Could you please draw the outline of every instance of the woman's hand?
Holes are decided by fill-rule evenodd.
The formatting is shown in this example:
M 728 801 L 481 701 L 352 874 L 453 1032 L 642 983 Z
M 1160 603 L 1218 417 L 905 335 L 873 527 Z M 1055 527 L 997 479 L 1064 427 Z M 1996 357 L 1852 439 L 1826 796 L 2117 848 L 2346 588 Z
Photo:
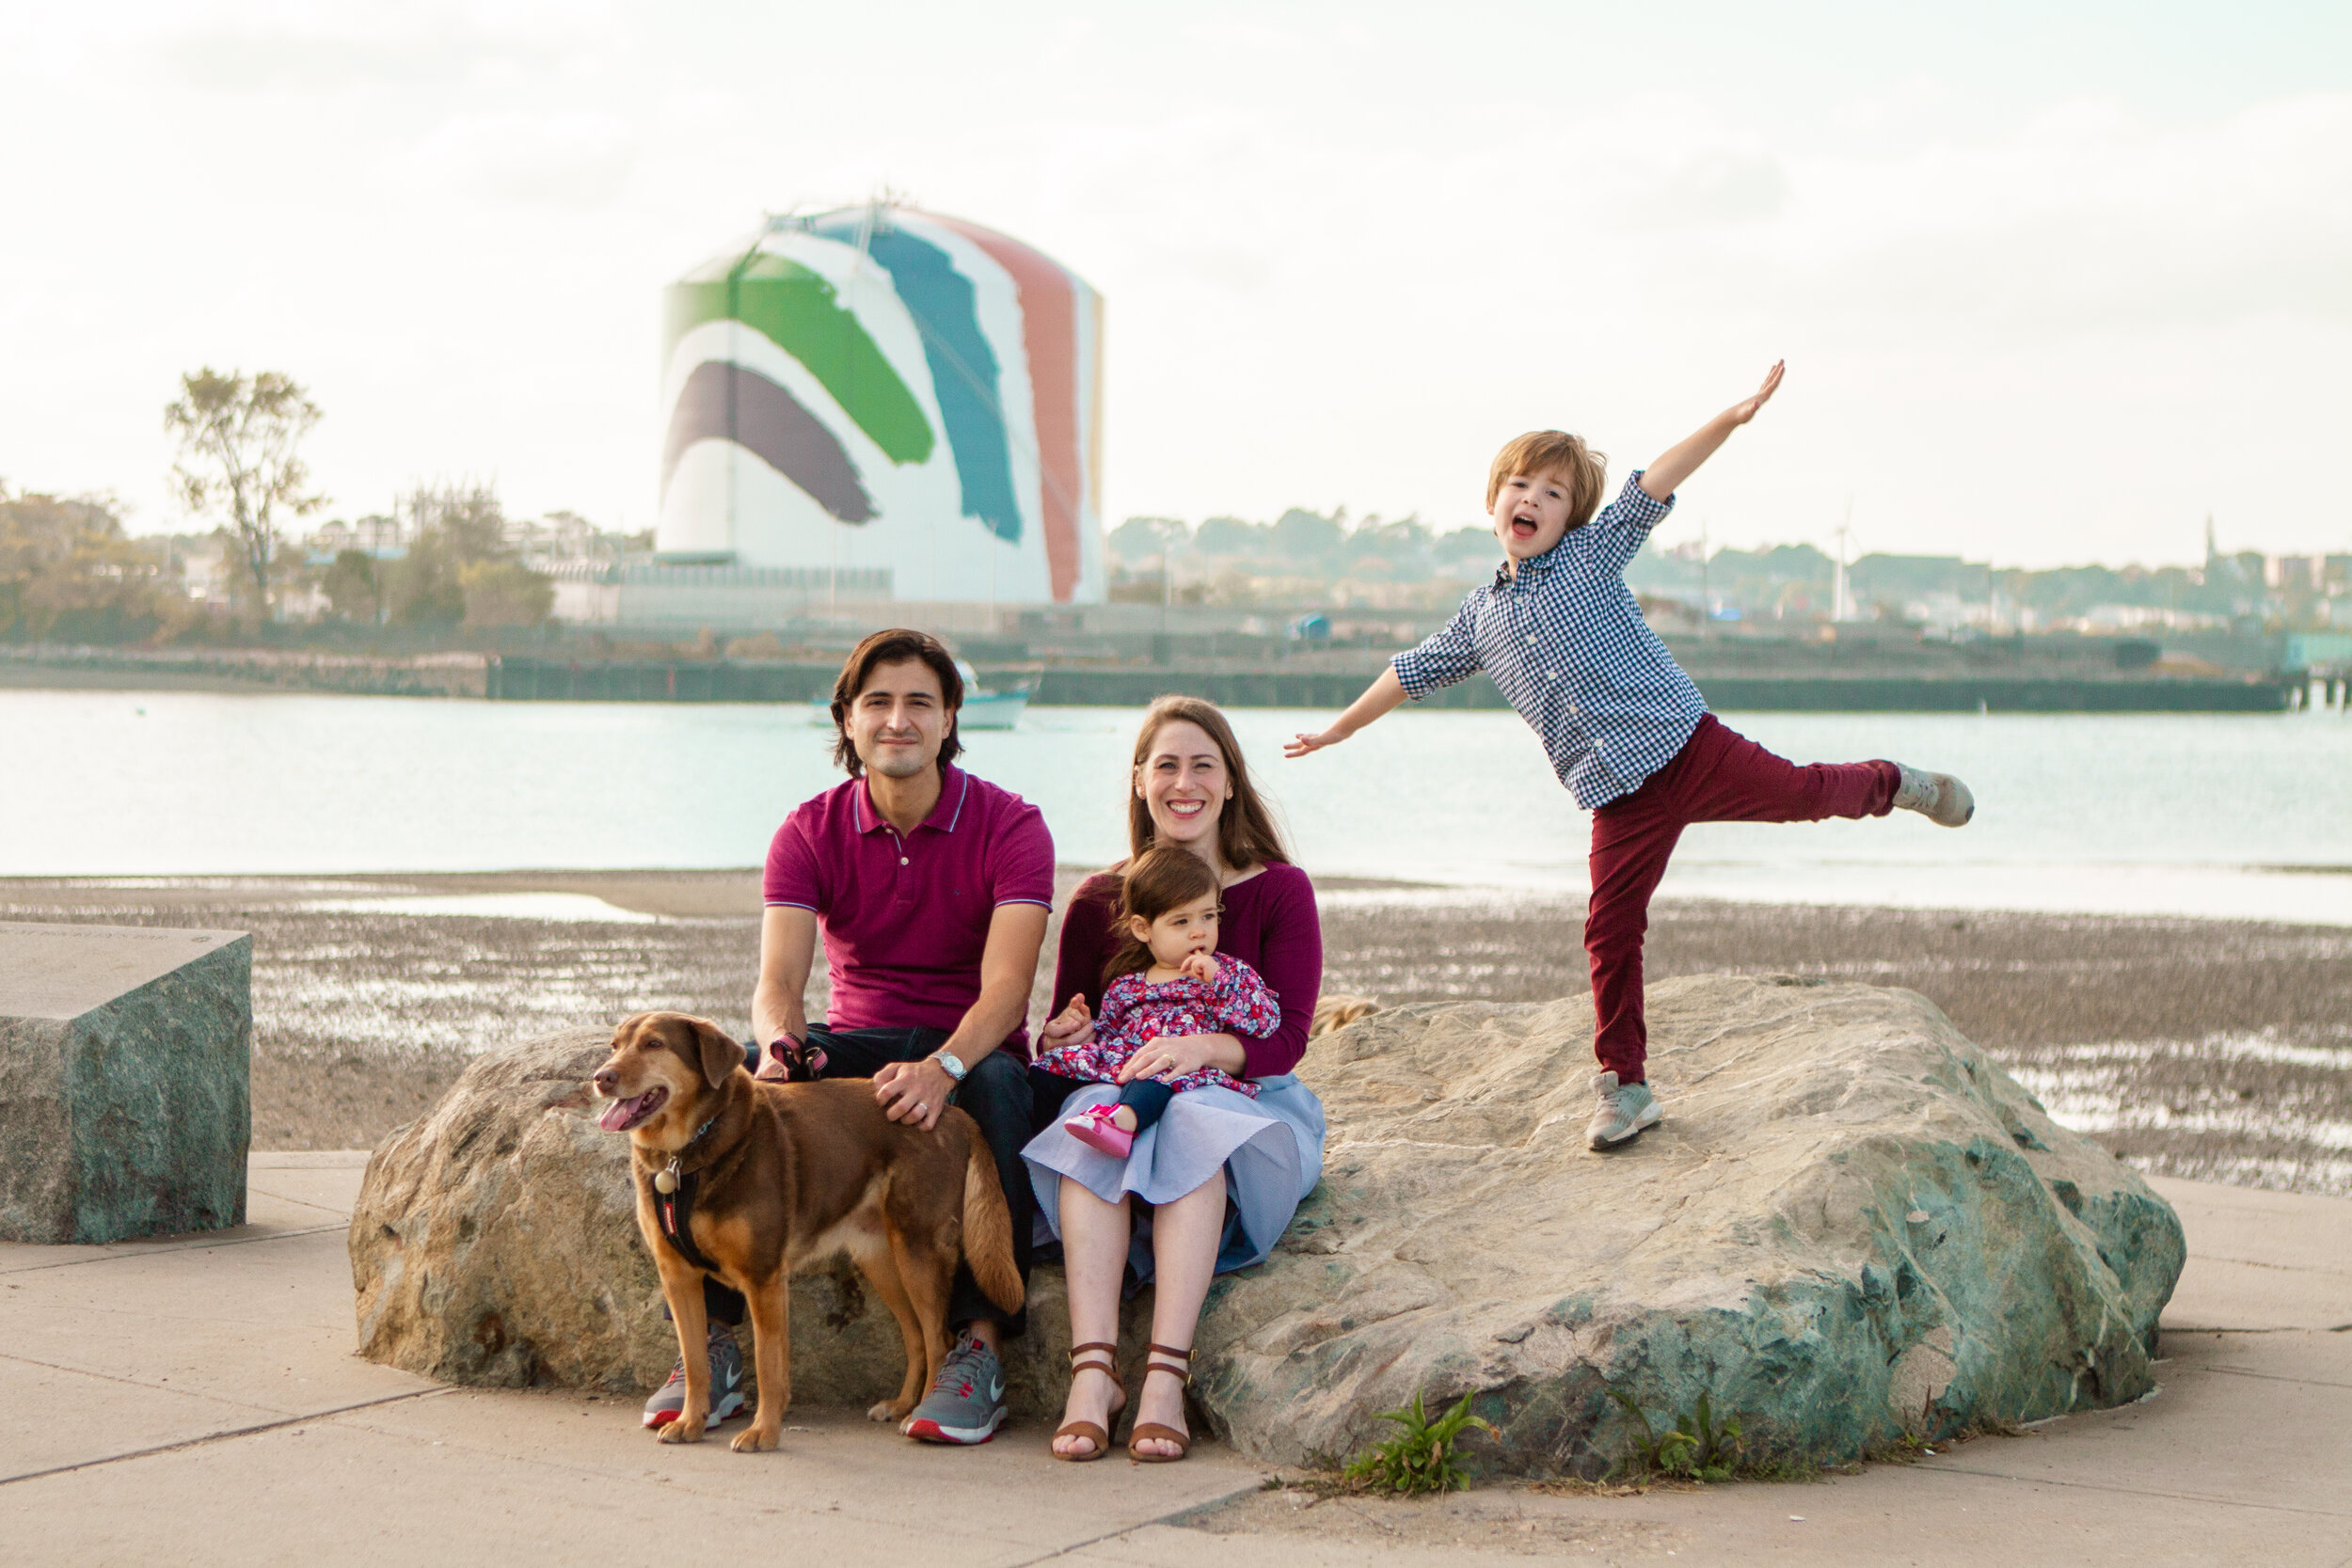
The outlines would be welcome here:
M 1083 993 L 1074 994 L 1063 1011 L 1046 1022 L 1042 1031 L 1042 1042 L 1048 1050 L 1090 1044 L 1095 1037 L 1093 1017 Z
M 1120 1068 L 1116 1082 L 1122 1085 L 1142 1077 L 1167 1081 L 1212 1067 L 1238 1075 L 1246 1065 L 1246 1056 L 1237 1037 L 1228 1034 L 1156 1037 L 1136 1051 Z

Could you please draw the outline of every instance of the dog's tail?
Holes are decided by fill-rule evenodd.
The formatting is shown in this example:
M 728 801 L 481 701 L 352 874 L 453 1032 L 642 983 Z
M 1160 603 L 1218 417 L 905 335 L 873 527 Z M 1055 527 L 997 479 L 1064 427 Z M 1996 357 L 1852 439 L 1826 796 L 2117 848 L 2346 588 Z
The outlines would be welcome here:
M 966 1260 L 977 1284 L 991 1300 L 1007 1312 L 1019 1312 L 1025 1301 L 1025 1289 L 1014 1260 L 1011 1227 L 1008 1207 L 991 1151 L 975 1127 L 968 1137 L 969 1157 L 962 1199 L 962 1245 Z

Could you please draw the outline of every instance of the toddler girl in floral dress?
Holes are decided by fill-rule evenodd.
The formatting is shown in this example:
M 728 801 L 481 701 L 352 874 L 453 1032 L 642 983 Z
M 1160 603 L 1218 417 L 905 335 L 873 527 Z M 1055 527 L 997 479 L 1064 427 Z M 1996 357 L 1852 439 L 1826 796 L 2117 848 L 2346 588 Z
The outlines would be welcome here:
M 1216 957 L 1221 888 L 1214 868 L 1188 851 L 1167 847 L 1149 850 L 1132 863 L 1123 879 L 1119 917 L 1126 943 L 1105 967 L 1105 988 L 1092 1040 L 1043 1053 L 1035 1066 L 1064 1077 L 1110 1085 L 1135 1054 L 1157 1037 L 1228 1033 L 1263 1039 L 1279 1026 L 1279 999 L 1253 969 L 1237 958 Z M 1155 1123 L 1178 1092 L 1214 1086 L 1256 1098 L 1258 1085 L 1209 1067 L 1165 1081 L 1141 1075 L 1123 1085 L 1118 1101 L 1091 1105 L 1061 1124 L 1080 1143 L 1117 1159 L 1129 1156 L 1136 1133 Z

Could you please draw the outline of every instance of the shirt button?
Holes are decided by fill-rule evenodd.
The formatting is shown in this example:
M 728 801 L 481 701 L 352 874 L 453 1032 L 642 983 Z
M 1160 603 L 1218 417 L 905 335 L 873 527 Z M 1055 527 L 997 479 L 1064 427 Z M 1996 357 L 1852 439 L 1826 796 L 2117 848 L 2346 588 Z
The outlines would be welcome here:
M 902 865 L 906 865 L 911 863 L 907 857 L 901 856 L 898 863 Z
M 1555 681 L 1560 678 L 1560 672 L 1556 670 L 1547 671 L 1548 678 Z
M 1526 641 L 1531 645 L 1534 644 L 1537 641 L 1537 634 L 1531 632 L 1526 636 Z

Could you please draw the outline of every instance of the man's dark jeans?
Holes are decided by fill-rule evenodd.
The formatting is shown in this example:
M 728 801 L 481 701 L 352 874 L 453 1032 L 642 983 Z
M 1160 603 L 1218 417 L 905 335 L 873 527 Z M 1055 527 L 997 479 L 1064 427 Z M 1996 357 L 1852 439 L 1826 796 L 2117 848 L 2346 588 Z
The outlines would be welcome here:
M 992 1152 L 1009 1212 L 1015 1265 L 1025 1286 L 1030 1272 L 1034 1192 L 1021 1150 L 1030 1136 L 1031 1095 L 1026 1065 L 1017 1054 L 999 1048 L 977 1061 L 951 1096 L 951 1101 L 973 1117 Z M 825 1078 L 868 1078 L 888 1063 L 917 1061 L 937 1052 L 949 1038 L 949 1031 L 921 1027 L 835 1030 L 812 1024 L 808 1043 L 825 1051 Z M 1025 1310 L 1008 1314 L 981 1292 L 967 1265 L 959 1263 L 950 1296 L 947 1322 L 952 1332 L 978 1320 L 999 1323 L 1007 1336 L 1019 1336 L 1025 1328 Z M 705 1275 L 706 1311 L 712 1322 L 735 1326 L 744 1322 L 748 1307 L 741 1294 Z M 761 1053 L 756 1041 L 745 1047 L 747 1067 L 756 1071 Z

